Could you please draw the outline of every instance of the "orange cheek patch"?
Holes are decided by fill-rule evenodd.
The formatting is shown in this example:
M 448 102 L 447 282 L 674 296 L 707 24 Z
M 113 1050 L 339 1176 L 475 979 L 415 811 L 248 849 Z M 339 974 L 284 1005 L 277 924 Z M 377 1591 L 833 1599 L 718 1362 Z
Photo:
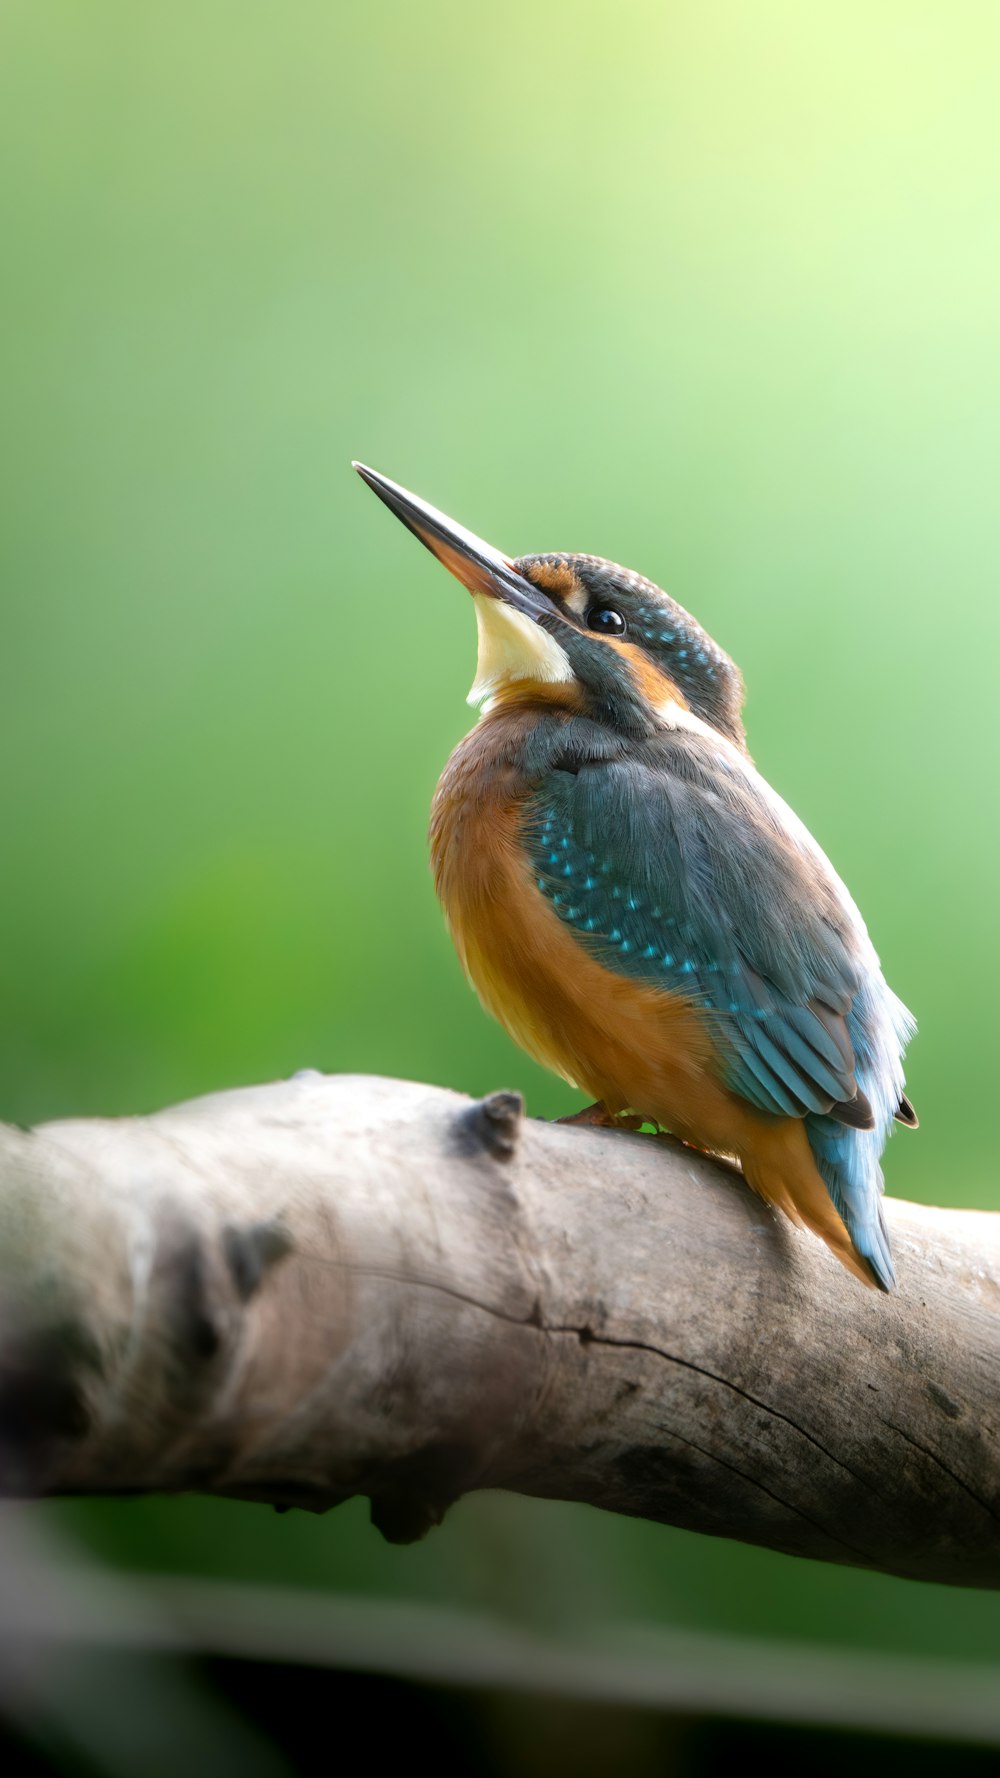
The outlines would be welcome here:
M 632 676 L 645 699 L 656 708 L 672 702 L 684 710 L 689 708 L 687 700 L 673 681 L 655 665 L 639 647 L 626 641 L 618 643 L 608 642 L 626 657 Z

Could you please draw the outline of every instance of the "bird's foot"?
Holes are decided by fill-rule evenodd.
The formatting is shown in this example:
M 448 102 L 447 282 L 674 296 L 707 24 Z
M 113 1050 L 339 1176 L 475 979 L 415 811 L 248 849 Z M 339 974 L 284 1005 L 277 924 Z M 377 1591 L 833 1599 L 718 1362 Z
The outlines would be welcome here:
M 559 1124 L 622 1129 L 634 1131 L 640 1129 L 644 1121 L 642 1117 L 633 1113 L 612 1113 L 603 1102 L 597 1102 L 575 1113 L 555 1120 Z

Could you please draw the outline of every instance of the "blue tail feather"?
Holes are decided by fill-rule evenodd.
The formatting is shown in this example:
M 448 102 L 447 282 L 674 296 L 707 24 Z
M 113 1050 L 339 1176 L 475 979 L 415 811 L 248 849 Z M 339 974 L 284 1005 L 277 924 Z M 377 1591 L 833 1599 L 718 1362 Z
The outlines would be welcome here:
M 844 1126 L 825 1116 L 811 1115 L 806 1120 L 807 1133 L 821 1176 L 858 1252 L 868 1261 L 881 1287 L 888 1292 L 896 1282 L 882 1206 L 883 1177 L 879 1161 L 885 1137 L 883 1130 L 861 1131 Z
M 858 1130 L 838 1123 L 828 1116 L 814 1114 L 805 1118 L 808 1138 L 824 1183 L 859 1253 L 868 1261 L 882 1289 L 891 1291 L 896 1281 L 882 1204 L 883 1179 L 880 1161 L 902 1093 L 901 1053 L 914 1028 L 912 1017 L 886 986 L 880 975 L 872 974 L 860 989 L 846 1021 L 855 1057 L 857 1082 L 872 1106 L 875 1122 L 871 1130 Z

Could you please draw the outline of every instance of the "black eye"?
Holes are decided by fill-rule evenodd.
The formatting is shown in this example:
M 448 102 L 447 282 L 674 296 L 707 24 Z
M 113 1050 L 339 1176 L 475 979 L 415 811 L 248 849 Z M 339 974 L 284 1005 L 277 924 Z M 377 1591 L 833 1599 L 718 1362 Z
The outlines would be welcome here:
M 605 606 L 596 606 L 587 611 L 586 620 L 588 628 L 604 636 L 617 637 L 624 635 L 627 626 L 624 618 L 620 612 L 613 608 Z

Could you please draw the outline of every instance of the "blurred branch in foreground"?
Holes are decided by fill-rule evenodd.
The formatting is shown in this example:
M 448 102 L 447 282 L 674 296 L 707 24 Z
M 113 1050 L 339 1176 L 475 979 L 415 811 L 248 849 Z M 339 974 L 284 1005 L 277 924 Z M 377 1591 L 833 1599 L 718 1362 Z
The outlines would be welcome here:
M 307 1076 L 215 1096 L 141 1119 L 89 1120 L 0 1132 L 0 1490 L 11 1495 L 193 1490 L 323 1510 L 359 1493 L 370 1497 L 375 1525 L 396 1542 L 421 1536 L 462 1493 L 487 1486 L 576 1501 L 827 1560 L 968 1585 L 1000 1585 L 1000 1458 L 996 1383 L 1000 1370 L 1000 1216 L 888 1204 L 902 1287 L 889 1300 L 858 1287 L 814 1239 L 777 1220 L 727 1168 L 665 1139 L 526 1121 L 513 1093 L 473 1102 L 441 1089 L 375 1078 Z
M 133 1699 L 136 1665 L 178 1694 L 170 1699 L 171 1745 L 177 1771 L 179 1737 L 223 1745 L 229 1721 L 206 1721 L 206 1698 L 182 1684 L 193 1657 L 220 1657 L 381 1675 L 428 1685 L 499 1692 L 694 1716 L 707 1714 L 1000 1746 L 1000 1703 L 994 1666 L 791 1643 L 612 1624 L 598 1634 L 547 1635 L 489 1616 L 433 1605 L 174 1576 L 112 1572 L 31 1539 L 24 1549 L 22 1523 L 12 1566 L 0 1560 L 0 1703 L 10 1691 L 11 1670 L 34 1675 L 30 1691 L 19 1686 L 21 1714 L 57 1707 L 75 1741 L 93 1742 L 95 1725 L 113 1722 L 122 1741 L 120 1675 L 115 1702 L 98 1685 L 124 1653 L 133 1661 L 127 1696 Z M 248 1746 L 246 1732 L 221 1770 L 271 1777 L 266 1748 Z M 77 1666 L 86 1678 L 70 1691 L 65 1679 Z M 132 1715 L 155 1715 L 142 1693 Z M 164 1656 L 188 1662 L 172 1671 Z
M 176 1778 L 181 1771 L 189 1778 L 291 1778 L 292 1768 L 280 1751 L 220 1695 L 198 1666 L 202 1648 L 190 1638 L 182 1645 L 172 1613 L 157 1607 L 155 1595 L 126 1575 L 110 1576 L 97 1567 L 81 1570 L 72 1542 L 29 1517 L 28 1510 L 7 1506 L 0 1514 L 0 1736 L 10 1723 L 41 1758 L 28 1769 L 97 1774 L 110 1778 Z M 4 1772 L 11 1778 L 23 1768 L 3 1738 Z

